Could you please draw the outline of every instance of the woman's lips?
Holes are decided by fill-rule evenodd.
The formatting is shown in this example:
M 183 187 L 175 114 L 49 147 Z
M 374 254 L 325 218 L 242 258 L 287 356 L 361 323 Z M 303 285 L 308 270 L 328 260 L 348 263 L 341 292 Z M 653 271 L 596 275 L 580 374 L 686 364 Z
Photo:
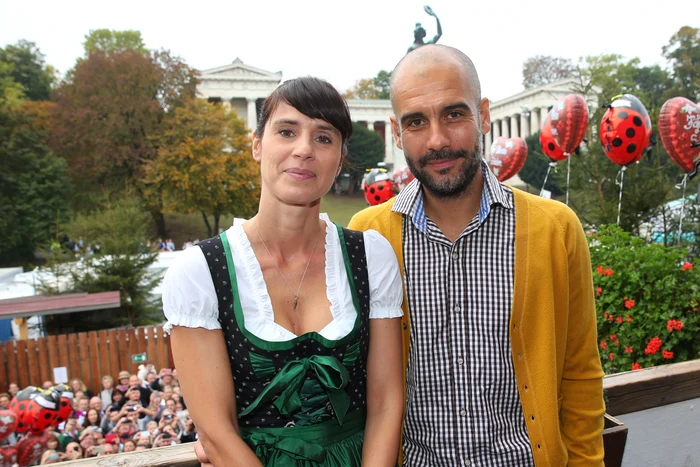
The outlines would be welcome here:
M 315 174 L 311 171 L 303 169 L 297 168 L 290 168 L 284 172 L 298 180 L 306 180 L 315 177 Z

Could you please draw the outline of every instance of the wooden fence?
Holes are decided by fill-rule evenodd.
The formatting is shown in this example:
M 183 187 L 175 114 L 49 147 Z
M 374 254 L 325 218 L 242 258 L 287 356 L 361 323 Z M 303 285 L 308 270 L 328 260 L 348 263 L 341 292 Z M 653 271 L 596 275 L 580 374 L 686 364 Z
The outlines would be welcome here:
M 19 384 L 20 389 L 30 385 L 39 386 L 45 381 L 53 381 L 53 368 L 66 366 L 69 379 L 80 378 L 90 390 L 98 394 L 101 389 L 101 376 L 109 375 L 116 379 L 120 371 L 125 370 L 135 374 L 139 364 L 132 363 L 132 354 L 147 353 L 147 360 L 152 361 L 157 369 L 168 367 L 172 368 L 172 358 L 169 346 L 169 336 L 165 335 L 161 326 L 147 326 L 137 328 L 103 330 L 0 343 L 0 392 L 6 391 L 10 382 L 15 382 Z

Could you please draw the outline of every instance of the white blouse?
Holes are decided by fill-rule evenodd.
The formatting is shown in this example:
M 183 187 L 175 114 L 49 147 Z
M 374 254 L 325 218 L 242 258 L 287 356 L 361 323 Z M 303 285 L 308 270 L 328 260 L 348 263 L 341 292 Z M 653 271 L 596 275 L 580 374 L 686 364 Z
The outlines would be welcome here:
M 217 296 L 206 260 L 199 247 L 185 249 L 168 269 L 164 279 L 162 296 L 164 313 L 168 321 L 164 328 L 168 333 L 173 326 L 199 327 L 211 330 L 222 329 L 217 319 L 219 313 Z M 236 278 L 240 297 L 246 329 L 254 335 L 268 341 L 275 342 L 291 340 L 297 336 L 274 321 L 274 313 L 261 268 L 242 225 L 246 220 L 236 218 L 233 225 L 226 233 L 235 267 Z M 364 231 L 364 237 L 370 292 L 370 319 L 402 317 L 403 288 L 397 259 L 389 242 L 375 230 Z M 333 320 L 319 332 L 325 339 L 338 340 L 349 334 L 353 328 L 356 316 L 337 229 L 325 213 L 319 217 L 326 222 L 325 257 L 326 294 L 329 301 Z

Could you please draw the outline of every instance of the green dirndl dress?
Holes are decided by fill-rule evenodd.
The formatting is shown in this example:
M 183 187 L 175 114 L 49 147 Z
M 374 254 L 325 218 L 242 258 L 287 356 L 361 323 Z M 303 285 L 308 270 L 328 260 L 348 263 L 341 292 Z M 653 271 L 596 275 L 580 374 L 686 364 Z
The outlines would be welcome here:
M 219 320 L 224 334 L 235 384 L 236 398 L 241 436 L 266 467 L 360 467 L 366 415 L 366 365 L 369 346 L 369 285 L 362 233 L 345 229 L 337 227 L 356 314 L 354 327 L 348 335 L 338 340 L 329 340 L 315 332 L 307 333 L 288 341 L 271 342 L 258 338 L 245 328 L 231 251 L 225 232 L 216 237 L 199 243 L 209 266 L 219 303 Z

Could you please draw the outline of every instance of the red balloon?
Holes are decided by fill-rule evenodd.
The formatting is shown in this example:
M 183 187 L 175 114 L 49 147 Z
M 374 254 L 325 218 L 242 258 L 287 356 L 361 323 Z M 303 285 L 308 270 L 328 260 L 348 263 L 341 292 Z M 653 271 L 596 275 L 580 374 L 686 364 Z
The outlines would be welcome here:
M 18 447 L 14 446 L 7 445 L 0 447 L 0 467 L 11 467 L 17 463 L 17 448 Z
M 60 401 L 59 405 L 58 414 L 55 421 L 54 420 L 53 426 L 57 426 L 67 420 L 68 417 L 72 414 L 73 410 L 72 406 L 73 402 L 74 395 L 72 391 L 64 384 L 60 384 L 52 388 L 60 393 Z
M 395 194 L 393 188 L 393 183 L 386 170 L 374 168 L 369 171 L 363 178 L 363 189 L 366 201 L 371 206 L 381 204 L 392 198 Z
M 551 121 L 549 113 L 541 127 L 540 136 L 540 142 L 543 153 L 554 162 L 558 162 L 566 159 L 569 155 L 565 154 L 563 150 L 558 145 L 552 134 Z
M 700 146 L 692 147 L 694 143 L 700 145 L 700 104 L 694 103 L 688 99 L 680 97 L 675 97 L 665 102 L 661 109 L 658 122 L 661 139 L 664 147 L 671 158 L 683 171 L 694 176 L 700 167 Z
M 31 400 L 39 394 L 39 390 L 33 386 L 29 386 L 16 393 L 8 408 L 16 413 L 18 422 L 16 430 L 19 433 L 26 433 L 30 427 L 25 424 L 23 418 Z
M 603 146 L 603 150 L 608 158 L 616 164 L 625 166 L 638 161 L 649 145 L 652 127 L 650 118 L 645 107 L 635 96 L 628 94 L 616 96 L 603 116 L 600 127 L 600 140 Z
M 16 430 L 18 422 L 18 416 L 14 410 L 7 409 L 5 410 L 0 410 L 0 441 L 6 438 Z
M 504 181 L 509 179 L 516 175 L 522 168 L 526 160 L 528 151 L 527 145 L 523 139 L 518 137 L 511 138 L 499 137 L 492 143 L 489 164 L 492 171 L 496 176 L 499 181 Z
M 36 397 L 29 401 L 29 405 L 24 412 L 21 420 L 28 429 L 30 433 L 37 434 L 41 433 L 48 427 L 53 425 L 59 413 L 60 397 L 61 397 L 57 390 L 40 390 Z
M 588 106 L 584 98 L 577 94 L 569 94 L 559 99 L 552 108 L 549 113 L 551 120 L 552 134 L 557 143 L 566 155 L 570 155 L 579 146 L 585 135 L 588 123 Z
M 31 466 L 37 464 L 40 460 L 42 455 L 46 448 L 47 443 L 51 435 L 45 432 L 41 434 L 30 434 L 22 438 L 17 444 L 17 456 L 20 467 Z
M 409 167 L 407 166 L 403 168 L 397 168 L 394 172 L 392 179 L 395 188 L 400 191 L 404 188 L 415 178 L 412 173 Z

